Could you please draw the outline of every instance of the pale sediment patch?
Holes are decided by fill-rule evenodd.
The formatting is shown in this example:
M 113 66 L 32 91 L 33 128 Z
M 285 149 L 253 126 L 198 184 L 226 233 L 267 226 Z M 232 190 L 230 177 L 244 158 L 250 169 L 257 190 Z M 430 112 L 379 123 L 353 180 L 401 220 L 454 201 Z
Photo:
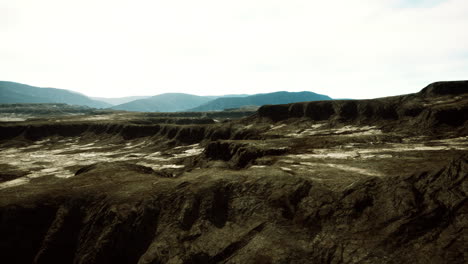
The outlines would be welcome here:
M 264 165 L 254 165 L 249 168 L 256 169 L 262 169 L 267 167 Z
M 11 117 L 0 117 L 0 122 L 22 122 L 27 120 L 27 118 Z
M 26 177 L 30 179 L 38 178 L 46 176 L 53 176 L 59 178 L 68 178 L 74 176 L 74 175 L 75 174 L 68 170 L 63 167 L 58 167 L 54 168 L 49 168 L 36 171 L 29 174 Z
M 144 166 L 149 167 L 156 171 L 166 169 L 178 169 L 186 167 L 184 165 L 172 164 L 157 164 L 141 161 L 136 163 L 137 165 L 141 165 Z
M 148 145 L 148 141 L 144 140 L 146 141 L 139 142 L 141 143 L 133 144 L 132 142 L 126 143 L 126 147 L 125 145 L 124 149 L 131 149 L 139 147 L 144 145 Z
M 159 170 L 161 166 L 161 164 L 160 163 L 156 163 L 150 160 L 134 160 L 131 162 L 135 162 L 135 164 L 140 165 L 151 168 L 151 169 L 155 170 Z
M 186 167 L 184 165 L 170 164 L 166 164 L 164 165 L 163 165 L 159 168 L 163 169 L 167 169 L 170 168 L 175 169 L 182 168 Z
M 360 149 L 358 153 L 371 153 L 394 152 L 398 152 L 421 151 L 431 151 L 452 150 L 468 150 L 468 142 L 444 142 L 440 144 L 436 144 L 432 145 L 430 143 L 438 143 L 434 141 L 430 141 L 428 145 L 424 144 L 392 144 L 387 147 L 375 149 Z
M 148 167 L 154 170 L 158 170 L 162 167 L 161 166 L 160 164 L 156 164 L 142 161 L 138 162 L 135 164 L 143 166 Z
M 197 143 L 196 144 L 188 145 L 179 146 L 172 149 L 179 149 L 190 148 L 194 148 L 200 145 Z
M 44 173 L 48 173 L 55 172 L 59 170 L 59 168 L 45 168 L 47 169 L 43 169 L 39 172 Z
M 174 156 L 171 158 L 182 158 L 194 156 L 201 154 L 203 152 L 204 148 L 200 147 L 201 146 L 197 143 L 198 144 L 194 144 L 186 146 L 180 146 L 173 149 L 175 150 L 186 149 L 179 153 L 175 153 L 171 154 Z
M 432 142 L 436 142 L 448 144 L 459 145 L 468 145 L 468 136 L 464 136 L 466 137 L 461 137 L 446 139 L 436 140 L 430 141 Z
M 292 137 L 301 137 L 319 135 L 331 135 L 354 136 L 360 136 L 379 135 L 383 133 L 381 130 L 376 127 L 372 126 L 364 126 L 360 127 L 352 126 L 346 126 L 336 129 L 317 129 L 325 124 L 316 124 L 314 127 L 293 133 L 288 134 L 285 136 Z
M 156 151 L 158 152 L 154 152 L 150 154 L 146 155 L 146 157 L 158 157 L 162 154 L 161 153 L 160 151 Z
M 45 139 L 43 140 L 37 141 L 36 140 L 35 145 L 39 145 L 44 144 L 52 140 L 50 139 Z
M 315 124 L 311 125 L 311 129 L 317 129 L 325 125 L 325 123 L 320 123 L 322 124 Z
M 99 153 L 79 153 L 78 155 L 85 158 L 95 158 L 99 156 Z
M 63 168 L 59 167 L 55 168 L 51 168 L 41 169 L 28 174 L 29 175 L 12 180 L 6 182 L 0 183 L 0 190 L 3 189 L 20 186 L 29 183 L 31 179 L 40 178 L 40 177 L 49 176 L 53 176 L 59 178 L 68 178 L 74 176 L 74 173 L 71 172 Z
M 189 149 L 183 152 L 186 154 L 191 155 L 197 155 L 202 153 L 204 149 L 202 148 L 192 148 L 194 149 Z
M 293 159 L 305 160 L 310 159 L 381 159 L 392 158 L 396 153 L 418 151 L 433 151 L 456 150 L 468 150 L 468 137 L 462 137 L 460 138 L 430 141 L 425 144 L 411 144 L 397 143 L 387 144 L 380 148 L 363 148 L 353 144 L 342 146 L 338 148 L 322 149 L 312 149 L 307 153 L 287 155 L 286 157 Z
M 319 163 L 305 162 L 301 162 L 298 164 L 309 166 L 313 166 L 322 165 Z
M 34 158 L 45 158 L 50 155 L 42 154 L 30 154 L 29 157 Z
M 333 129 L 334 133 L 337 134 L 352 132 L 356 132 L 371 131 L 377 131 L 375 130 L 381 131 L 374 126 L 363 126 L 359 127 L 348 125 L 349 126 L 345 126 L 338 129 Z
M 349 152 L 327 152 L 327 150 L 320 150 L 319 153 L 308 153 L 291 155 L 287 155 L 286 157 L 296 159 L 306 160 L 309 159 L 322 159 L 326 158 L 341 159 L 347 159 L 360 157 L 358 153 L 353 151 Z
M 19 178 L 12 180 L 1 183 L 0 184 L 0 190 L 3 189 L 18 186 L 28 183 L 31 180 L 27 177 L 22 177 L 20 178 Z
M 55 177 L 60 178 L 69 178 L 75 176 L 75 174 L 69 171 L 68 172 L 66 171 L 61 171 L 63 172 L 54 174 Z
M 161 152 L 158 151 L 148 155 L 147 155 L 142 158 L 146 160 L 157 161 L 168 161 L 174 158 L 175 157 L 163 157 L 161 156 Z
M 366 159 L 370 159 L 374 158 L 381 159 L 386 159 L 391 158 L 394 156 L 390 154 L 363 154 L 359 156 L 361 157 L 359 158 Z
M 174 155 L 175 158 L 182 158 L 186 157 L 195 156 L 201 154 L 203 152 L 204 148 L 192 148 L 194 149 L 185 150 L 183 153 L 175 154 Z
M 34 145 L 22 148 L 11 148 L 0 150 L 0 157 L 3 163 L 16 167 L 22 171 L 29 171 L 30 173 L 21 180 L 13 181 L 10 183 L 2 183 L 2 188 L 6 188 L 28 183 L 30 178 L 37 178 L 45 176 L 54 176 L 60 178 L 68 178 L 74 176 L 74 173 L 68 169 L 76 167 L 85 166 L 100 162 L 126 161 L 131 162 L 140 163 L 154 169 L 175 168 L 182 168 L 184 165 L 170 164 L 164 164 L 177 157 L 187 157 L 201 153 L 203 149 L 199 148 L 198 144 L 187 146 L 185 150 L 175 156 L 162 156 L 162 153 L 158 151 L 150 154 L 137 151 L 133 151 L 134 148 L 147 143 L 145 140 L 137 143 L 128 142 L 125 147 L 110 151 L 100 151 L 101 147 L 96 145 L 97 141 L 81 145 L 76 144 L 77 139 L 71 140 L 61 140 L 62 148 L 50 149 L 42 144 L 49 142 L 49 139 L 41 141 L 37 141 Z M 65 145 L 65 143 L 72 143 L 72 145 Z
M 95 116 L 89 116 L 84 118 L 80 118 L 80 120 L 89 121 L 107 120 L 112 120 L 114 116 L 112 115 L 99 115 Z
M 379 172 L 368 169 L 359 168 L 341 164 L 326 164 L 327 166 L 350 172 L 353 172 L 364 175 L 371 176 L 381 177 L 383 175 L 379 173 Z
M 303 168 L 304 170 L 304 166 L 309 167 L 315 168 L 324 167 L 329 167 L 345 171 L 350 172 L 356 173 L 368 176 L 373 176 L 380 177 L 383 175 L 379 172 L 374 170 L 356 167 L 342 164 L 330 163 L 326 163 L 306 162 L 300 162 L 299 165 L 296 164 L 292 166 Z
M 286 124 L 281 124 L 276 126 L 272 126 L 271 125 L 270 130 L 276 130 L 282 128 L 286 126 Z

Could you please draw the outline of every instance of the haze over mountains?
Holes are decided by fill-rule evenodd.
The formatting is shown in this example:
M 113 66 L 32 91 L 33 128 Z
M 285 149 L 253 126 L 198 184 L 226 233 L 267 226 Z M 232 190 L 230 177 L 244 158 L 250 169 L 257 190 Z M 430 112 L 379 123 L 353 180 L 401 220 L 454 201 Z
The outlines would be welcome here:
M 91 98 L 81 94 L 63 89 L 47 88 L 43 88 L 12 82 L 0 81 L 0 103 L 6 104 L 15 103 L 64 103 L 72 105 L 79 105 L 97 108 L 108 108 L 116 110 L 143 112 L 170 112 L 189 111 L 193 112 L 202 111 L 221 111 L 225 109 L 240 108 L 247 106 L 259 106 L 269 104 L 284 104 L 305 101 L 332 100 L 329 96 L 318 94 L 311 92 L 286 92 L 286 91 L 262 94 L 247 95 L 245 94 L 236 94 L 216 96 L 202 96 L 180 93 L 167 93 L 154 96 L 136 96 L 117 98 L 107 98 L 97 97 Z
M 114 106 L 115 105 L 125 104 L 126 103 L 137 100 L 144 99 L 151 97 L 152 96 L 129 96 L 127 97 L 110 98 L 102 97 L 91 97 L 92 99 L 108 103 L 109 104 Z
M 123 104 L 111 107 L 112 109 L 119 110 L 133 111 L 144 112 L 174 112 L 183 111 L 188 109 L 193 108 L 210 101 L 213 100 L 213 97 L 201 96 L 179 93 L 164 93 L 166 94 L 157 95 L 146 99 L 142 99 L 133 101 Z
M 202 105 L 209 104 L 211 101 L 223 98 L 242 98 L 247 97 L 250 95 L 241 94 L 237 94 L 217 96 L 202 96 L 180 93 L 165 93 L 151 97 L 133 101 L 111 107 L 112 109 L 119 110 L 142 112 L 168 112 L 191 111 L 199 111 L 197 110 L 192 110 Z M 223 110 L 228 107 L 220 104 L 218 108 L 212 110 Z M 248 101 L 246 101 L 239 106 L 245 106 Z

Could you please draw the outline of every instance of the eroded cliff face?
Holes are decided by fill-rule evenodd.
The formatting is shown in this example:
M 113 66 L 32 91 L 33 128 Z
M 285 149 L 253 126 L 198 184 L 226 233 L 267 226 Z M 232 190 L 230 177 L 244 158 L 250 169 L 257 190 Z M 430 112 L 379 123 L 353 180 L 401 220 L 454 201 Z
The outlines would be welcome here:
M 180 178 L 165 178 L 140 168 L 115 164 L 103 164 L 66 181 L 62 180 L 53 185 L 38 185 L 35 190 L 25 190 L 8 204 L 1 204 L 2 260 L 11 263 L 244 263 L 424 263 L 463 263 L 466 256 L 466 235 L 464 231 L 467 222 L 466 205 L 468 165 L 466 156 L 461 156 L 438 168 L 409 175 L 384 178 L 378 177 L 364 178 L 341 190 L 331 190 L 319 182 L 307 177 L 295 177 L 277 170 L 252 173 L 231 171 L 227 172 L 207 170 L 190 173 Z
M 276 121 L 280 121 L 295 118 L 305 118 L 318 121 L 326 120 L 332 124 L 344 123 L 363 124 L 369 124 L 369 123 L 393 127 L 397 124 L 406 126 L 411 125 L 415 131 L 415 125 L 420 129 L 419 132 L 437 131 L 438 127 L 446 125 L 458 127 L 463 125 L 466 121 L 466 117 L 468 114 L 468 104 L 466 96 L 468 89 L 468 81 L 460 81 L 456 82 L 440 82 L 431 84 L 418 93 L 404 96 L 398 96 L 368 100 L 343 100 L 312 102 L 307 102 L 284 105 L 270 105 L 262 106 L 258 111 L 258 117 Z
M 0 179 L 0 259 L 6 263 L 465 263 L 468 258 L 466 248 L 468 160 L 467 106 L 466 82 L 434 84 L 417 94 L 373 100 L 300 103 L 281 106 L 264 106 L 252 117 L 224 123 L 197 121 L 181 124 L 167 122 L 123 124 L 114 120 L 58 122 L 54 126 L 32 122 L 1 125 L 2 137 L 0 153 L 2 173 Z

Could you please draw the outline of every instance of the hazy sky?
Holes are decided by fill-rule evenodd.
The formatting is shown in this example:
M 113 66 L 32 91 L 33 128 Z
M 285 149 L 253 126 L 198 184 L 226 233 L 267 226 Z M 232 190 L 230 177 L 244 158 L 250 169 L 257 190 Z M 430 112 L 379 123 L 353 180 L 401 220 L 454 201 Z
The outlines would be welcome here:
M 281 0 L 163 0 L 0 0 L 0 79 L 38 86 L 69 89 L 93 96 L 115 97 L 133 95 L 153 95 L 168 92 L 181 92 L 202 95 L 212 95 L 238 93 L 258 93 L 278 91 L 312 91 L 329 95 L 335 98 L 368 98 L 416 92 L 432 81 L 468 79 L 468 0 Z

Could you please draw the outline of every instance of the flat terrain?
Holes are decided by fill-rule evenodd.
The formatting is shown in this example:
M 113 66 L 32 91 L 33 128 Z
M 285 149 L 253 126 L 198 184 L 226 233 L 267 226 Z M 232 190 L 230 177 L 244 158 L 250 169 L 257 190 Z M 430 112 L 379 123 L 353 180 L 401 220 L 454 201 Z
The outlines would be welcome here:
M 244 113 L 157 114 L 114 112 L 91 112 L 78 115 L 45 115 L 14 119 L 19 113 L 11 113 L 0 125 L 0 258 L 8 263 L 467 263 L 466 246 L 468 171 L 468 82 L 433 83 L 418 94 L 361 101 L 326 101 L 264 106 L 256 112 Z

